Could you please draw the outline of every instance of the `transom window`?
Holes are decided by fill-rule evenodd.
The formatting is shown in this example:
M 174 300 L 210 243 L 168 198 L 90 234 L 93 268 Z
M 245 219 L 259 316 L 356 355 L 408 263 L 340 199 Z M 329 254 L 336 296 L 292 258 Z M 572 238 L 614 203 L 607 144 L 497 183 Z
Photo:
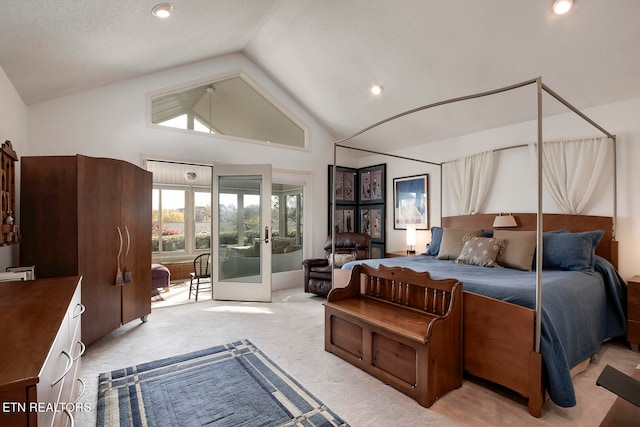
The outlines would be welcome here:
M 234 137 L 291 147 L 306 148 L 306 130 L 293 115 L 287 112 L 254 83 L 241 74 L 202 83 L 169 93 L 151 95 L 151 122 L 157 125 L 226 137 Z

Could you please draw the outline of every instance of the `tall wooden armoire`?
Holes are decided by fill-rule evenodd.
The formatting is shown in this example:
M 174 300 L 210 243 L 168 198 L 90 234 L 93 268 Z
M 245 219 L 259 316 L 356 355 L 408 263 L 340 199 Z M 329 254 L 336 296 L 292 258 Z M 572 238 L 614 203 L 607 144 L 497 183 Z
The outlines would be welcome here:
M 119 160 L 76 155 L 72 156 L 21 157 L 20 207 L 22 240 L 20 250 L 20 265 L 34 265 L 36 278 L 82 276 L 82 302 L 86 308 L 83 318 L 82 339 L 85 344 L 91 343 L 123 324 L 137 318 L 145 319 L 151 311 L 151 242 L 152 174 L 132 164 Z M 123 275 L 128 267 L 131 280 L 120 286 L 115 285 L 119 265 Z

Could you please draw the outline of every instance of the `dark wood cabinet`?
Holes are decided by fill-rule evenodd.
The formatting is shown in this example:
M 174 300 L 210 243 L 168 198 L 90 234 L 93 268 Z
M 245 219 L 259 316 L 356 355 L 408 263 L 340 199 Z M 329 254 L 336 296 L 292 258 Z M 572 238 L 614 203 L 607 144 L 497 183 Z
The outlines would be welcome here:
M 22 157 L 21 162 L 21 227 L 23 231 L 19 262 L 23 265 L 35 265 L 36 277 L 41 278 L 79 275 L 83 277 L 82 303 L 86 306 L 82 336 L 83 341 L 88 345 L 123 324 L 137 318 L 145 318 L 151 312 L 151 212 L 152 174 L 134 165 L 120 160 L 77 155 L 65 156 Z M 132 281 L 116 287 L 118 263 L 121 270 L 130 269 Z

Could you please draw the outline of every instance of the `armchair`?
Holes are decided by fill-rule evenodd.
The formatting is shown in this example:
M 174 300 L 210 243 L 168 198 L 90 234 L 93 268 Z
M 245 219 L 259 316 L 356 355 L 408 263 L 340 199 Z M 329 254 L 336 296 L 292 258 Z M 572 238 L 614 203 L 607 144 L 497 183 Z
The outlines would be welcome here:
M 331 265 L 332 255 L 332 236 L 329 235 L 324 245 L 324 258 L 320 258 L 306 259 L 302 262 L 304 274 L 304 290 L 308 293 L 313 293 L 320 296 L 326 296 L 332 288 L 332 268 L 339 268 L 346 261 L 365 259 L 369 259 L 370 241 L 370 235 L 359 233 L 336 233 L 335 247 L 336 257 L 340 256 L 340 260 L 336 259 L 336 265 Z

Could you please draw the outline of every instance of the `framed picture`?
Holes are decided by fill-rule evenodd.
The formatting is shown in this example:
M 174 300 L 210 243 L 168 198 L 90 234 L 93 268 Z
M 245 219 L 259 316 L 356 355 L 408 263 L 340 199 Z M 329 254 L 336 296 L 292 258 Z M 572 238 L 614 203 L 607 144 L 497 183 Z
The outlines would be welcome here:
M 355 203 L 356 179 L 356 169 L 347 168 L 336 166 L 335 181 L 335 200 L 337 204 L 342 203 Z M 329 192 L 331 195 L 332 188 L 333 170 L 332 165 L 329 165 Z
M 429 209 L 428 186 L 428 174 L 397 178 L 393 179 L 394 195 L 394 229 L 406 229 L 408 224 L 412 224 L 416 225 L 416 229 L 429 229 Z
M 336 208 L 334 224 L 334 230 L 337 232 L 356 232 L 357 228 L 357 222 L 356 209 L 355 205 L 350 206 L 342 205 L 336 205 Z
M 372 205 L 360 206 L 358 218 L 359 222 L 359 232 L 370 235 L 372 242 L 384 242 L 385 232 L 385 211 L 383 203 L 376 205 Z
M 385 199 L 386 168 L 386 164 L 379 165 L 358 169 L 359 179 L 359 203 L 384 203 Z

